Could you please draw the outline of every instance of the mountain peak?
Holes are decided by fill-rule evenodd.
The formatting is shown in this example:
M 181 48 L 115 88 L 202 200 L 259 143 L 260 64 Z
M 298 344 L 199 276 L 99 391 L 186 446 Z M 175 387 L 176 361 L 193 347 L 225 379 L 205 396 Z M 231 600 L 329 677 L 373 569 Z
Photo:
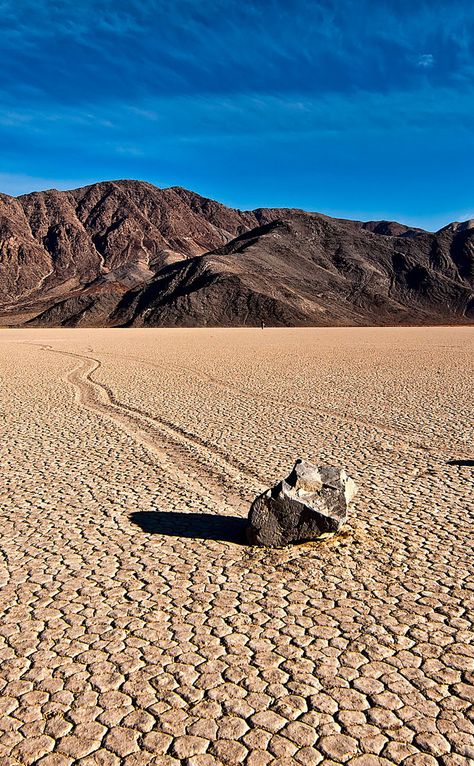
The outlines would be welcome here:
M 447 225 L 438 231 L 440 231 L 463 232 L 474 228 L 474 219 L 470 219 L 460 222 L 453 222 Z

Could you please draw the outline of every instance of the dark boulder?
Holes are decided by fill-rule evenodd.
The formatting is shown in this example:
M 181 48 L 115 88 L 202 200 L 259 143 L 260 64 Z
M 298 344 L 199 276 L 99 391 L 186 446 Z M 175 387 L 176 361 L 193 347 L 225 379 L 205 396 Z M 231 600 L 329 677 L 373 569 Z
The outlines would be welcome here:
M 357 492 L 357 488 L 353 480 L 342 470 L 334 466 L 324 465 L 318 467 L 302 460 L 297 460 L 291 474 L 255 499 L 249 512 L 247 532 L 248 542 L 252 545 L 274 547 L 281 547 L 292 543 L 313 540 L 332 535 L 338 532 L 347 519 L 347 506 Z

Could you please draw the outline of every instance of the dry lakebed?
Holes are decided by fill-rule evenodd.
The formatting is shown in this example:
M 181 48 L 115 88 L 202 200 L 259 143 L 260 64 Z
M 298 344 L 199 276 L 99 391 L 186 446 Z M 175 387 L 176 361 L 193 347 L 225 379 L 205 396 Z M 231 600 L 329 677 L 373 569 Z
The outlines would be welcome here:
M 458 766 L 474 764 L 473 499 L 474 455 L 473 426 L 473 328 L 235 329 L 4 329 L 0 330 L 2 443 L 0 493 L 0 766 L 146 766 L 237 764 L 391 766 Z M 253 498 L 288 473 L 297 458 L 344 467 L 359 487 L 343 532 L 325 541 L 272 549 L 247 546 L 244 523 Z

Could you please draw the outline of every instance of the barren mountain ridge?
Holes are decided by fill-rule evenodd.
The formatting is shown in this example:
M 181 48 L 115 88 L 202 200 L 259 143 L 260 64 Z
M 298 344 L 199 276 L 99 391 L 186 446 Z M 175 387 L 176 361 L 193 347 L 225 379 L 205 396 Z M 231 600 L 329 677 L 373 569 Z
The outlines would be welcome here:
M 300 210 L 263 208 L 251 211 L 238 211 L 179 187 L 160 189 L 146 182 L 124 180 L 98 183 L 71 191 L 48 190 L 15 197 L 0 194 L 0 320 L 3 325 L 78 326 L 184 326 L 281 325 L 461 324 L 474 321 L 474 230 L 470 222 L 450 224 L 434 234 L 388 221 L 361 222 L 342 220 Z

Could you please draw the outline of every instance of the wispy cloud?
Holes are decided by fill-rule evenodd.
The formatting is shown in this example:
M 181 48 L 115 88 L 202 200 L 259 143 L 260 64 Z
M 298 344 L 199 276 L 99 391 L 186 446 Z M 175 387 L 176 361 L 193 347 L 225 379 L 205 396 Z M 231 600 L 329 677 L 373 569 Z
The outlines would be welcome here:
M 432 130 L 435 123 L 437 131 L 474 131 L 474 114 L 471 107 L 474 97 L 474 86 L 463 92 L 463 98 L 450 88 L 438 88 L 435 93 L 428 85 L 408 92 L 401 90 L 383 94 L 361 90 L 353 92 L 350 99 L 339 93 L 326 93 L 316 96 L 300 93 L 278 95 L 259 93 L 226 96 L 212 95 L 150 97 L 142 101 L 129 103 L 117 101 L 99 105 L 94 103 L 84 104 L 80 109 L 66 104 L 51 111 L 44 105 L 23 106 L 17 102 L 0 114 L 0 126 L 4 134 L 71 148 L 80 152 L 83 146 L 113 149 L 118 152 L 139 155 L 152 151 L 154 145 L 159 154 L 162 141 L 188 141 L 211 143 L 217 140 L 263 140 L 271 138 L 291 139 L 300 136 L 317 136 L 329 133 L 340 133 L 346 136 L 360 132 L 366 135 Z
M 426 54 L 421 54 L 418 58 L 416 62 L 417 66 L 426 69 L 430 68 L 434 65 L 435 61 L 433 54 L 425 53 Z
M 161 0 L 104 0 L 99 4 L 94 0 L 58 0 L 54 4 L 32 0 L 2 0 L 2 45 L 0 83 L 13 94 L 26 85 L 34 92 L 57 103 L 82 103 L 94 97 L 101 101 L 136 95 L 139 100 L 151 95 L 267 92 L 272 93 L 303 92 L 308 93 L 339 92 L 348 94 L 355 88 L 379 92 L 412 86 L 414 60 L 420 70 L 432 67 L 435 60 L 438 81 L 445 86 L 464 76 L 472 63 L 470 45 L 474 31 L 474 19 L 468 2 L 438 2 L 435 13 L 431 3 L 408 4 L 407 0 L 386 0 L 381 4 L 370 0 L 341 0 L 337 4 L 328 0 L 261 0 L 244 3 L 234 0 L 180 0 L 179 4 Z

